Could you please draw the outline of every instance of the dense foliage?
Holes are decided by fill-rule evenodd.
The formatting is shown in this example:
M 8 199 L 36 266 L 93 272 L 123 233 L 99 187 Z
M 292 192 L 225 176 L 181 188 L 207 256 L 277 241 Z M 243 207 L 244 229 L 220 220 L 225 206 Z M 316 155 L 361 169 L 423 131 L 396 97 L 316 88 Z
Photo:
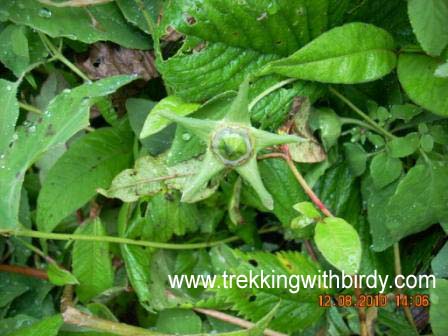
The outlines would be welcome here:
M 248 335 L 448 335 L 448 244 L 448 0 L 72 0 L 68 1 L 8 0 L 0 3 L 0 335 L 73 336 L 199 334 Z M 388 285 L 385 294 L 429 295 L 431 305 L 397 306 L 395 298 L 383 307 L 319 307 L 319 294 L 376 295 L 381 288 L 305 289 L 293 294 L 285 288 L 169 288 L 168 275 L 247 274 L 273 271 L 277 274 L 313 275 L 328 270 L 354 275 L 435 275 L 437 285 L 401 290 Z

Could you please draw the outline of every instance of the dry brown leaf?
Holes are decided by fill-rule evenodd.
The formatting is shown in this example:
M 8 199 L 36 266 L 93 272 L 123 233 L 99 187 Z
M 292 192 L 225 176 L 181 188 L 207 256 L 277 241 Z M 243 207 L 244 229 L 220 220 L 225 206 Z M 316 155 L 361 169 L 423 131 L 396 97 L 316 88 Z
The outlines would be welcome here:
M 78 60 L 77 65 L 90 79 L 95 80 L 115 75 L 126 74 L 134 74 L 140 76 L 143 80 L 148 80 L 159 76 L 155 66 L 155 59 L 152 52 L 133 49 L 129 49 L 103 42 L 99 42 L 91 45 L 88 58 L 83 61 Z

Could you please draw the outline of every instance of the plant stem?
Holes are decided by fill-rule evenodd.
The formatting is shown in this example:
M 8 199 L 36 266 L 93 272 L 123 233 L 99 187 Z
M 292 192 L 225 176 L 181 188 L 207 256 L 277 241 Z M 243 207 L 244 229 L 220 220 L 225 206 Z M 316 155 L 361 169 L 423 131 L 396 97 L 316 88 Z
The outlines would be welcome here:
M 27 111 L 40 115 L 44 114 L 43 113 L 41 110 L 36 107 L 29 104 L 23 102 L 19 102 L 19 107 Z
M 371 130 L 375 132 L 378 132 L 377 129 L 376 129 L 369 124 L 358 119 L 350 118 L 340 118 L 342 124 L 354 124 L 367 129 Z
M 52 233 L 29 230 L 0 229 L 0 235 L 37 238 L 41 239 L 64 240 L 72 241 L 72 240 L 105 242 L 121 244 L 144 246 L 162 249 L 180 250 L 197 249 L 201 249 L 216 246 L 221 244 L 233 242 L 241 240 L 241 238 L 237 236 L 229 237 L 221 240 L 209 242 L 180 244 L 152 242 L 153 241 L 135 240 L 126 238 L 110 236 L 94 236 L 75 234 Z M 259 232 L 260 234 L 274 232 L 278 229 L 272 226 L 271 228 L 261 229 Z
M 400 250 L 399 243 L 395 243 L 393 246 L 394 254 L 394 261 L 395 275 L 402 275 L 402 268 L 401 263 Z M 404 312 L 406 317 L 408 321 L 416 332 L 418 333 L 416 325 L 412 315 L 412 313 L 409 307 L 403 307 Z M 398 283 L 399 287 L 402 287 L 403 283 L 402 277 L 398 278 Z M 397 295 L 402 295 L 402 293 L 401 288 L 396 287 L 396 291 Z
M 81 78 L 85 81 L 88 82 L 91 80 L 80 70 L 62 54 L 62 52 L 55 47 L 50 40 L 46 35 L 40 32 L 38 32 L 39 35 L 44 45 L 50 53 L 50 54 L 56 58 L 64 64 Z
M 350 101 L 349 99 L 344 96 L 335 89 L 331 87 L 330 86 L 329 91 L 332 93 L 351 108 L 354 112 L 361 116 L 369 125 L 379 133 L 392 140 L 395 136 L 391 133 L 387 131 L 376 123 L 376 122 Z
M 46 261 L 49 263 L 55 264 L 57 265 L 56 261 L 52 258 L 44 253 L 43 251 L 31 244 L 23 240 L 18 237 L 16 237 L 17 241 L 23 245 L 27 248 L 35 253 L 41 257 Z
M 290 78 L 277 83 L 274 85 L 268 88 L 264 91 L 262 92 L 251 101 L 249 105 L 249 111 L 251 111 L 256 104 L 265 97 L 271 93 L 284 86 L 298 80 L 295 78 Z
M 27 267 L 12 265 L 7 265 L 4 264 L 0 265 L 0 272 L 16 273 L 19 274 L 27 276 L 44 280 L 48 280 L 48 276 L 46 272 L 42 270 Z

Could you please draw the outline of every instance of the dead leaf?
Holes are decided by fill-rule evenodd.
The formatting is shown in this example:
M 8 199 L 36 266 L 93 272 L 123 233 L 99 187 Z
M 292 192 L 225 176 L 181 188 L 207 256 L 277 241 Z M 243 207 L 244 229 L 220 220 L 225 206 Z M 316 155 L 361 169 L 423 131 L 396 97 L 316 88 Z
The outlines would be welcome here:
M 288 133 L 294 133 L 308 140 L 301 143 L 291 144 L 287 145 L 292 159 L 296 162 L 312 163 L 324 161 L 326 158 L 326 154 L 323 148 L 319 143 L 310 130 L 308 122 L 311 109 L 311 104 L 307 98 L 299 97 L 295 97 L 292 106 L 290 116 L 291 116 L 283 128 Z
M 146 81 L 159 76 L 155 66 L 155 59 L 152 52 L 125 48 L 108 43 L 100 42 L 91 45 L 88 58 L 83 61 L 78 60 L 77 65 L 90 79 L 95 80 L 115 75 L 126 74 L 134 74 L 139 76 Z

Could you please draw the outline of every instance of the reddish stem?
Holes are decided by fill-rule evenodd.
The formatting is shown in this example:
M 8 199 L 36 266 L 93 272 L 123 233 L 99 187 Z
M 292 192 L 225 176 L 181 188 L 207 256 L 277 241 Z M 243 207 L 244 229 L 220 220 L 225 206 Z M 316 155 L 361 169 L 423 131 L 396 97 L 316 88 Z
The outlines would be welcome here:
M 16 273 L 30 277 L 38 278 L 44 280 L 48 280 L 48 276 L 46 272 L 42 270 L 26 267 L 13 265 L 9 265 L 1 264 L 0 267 L 0 272 Z

